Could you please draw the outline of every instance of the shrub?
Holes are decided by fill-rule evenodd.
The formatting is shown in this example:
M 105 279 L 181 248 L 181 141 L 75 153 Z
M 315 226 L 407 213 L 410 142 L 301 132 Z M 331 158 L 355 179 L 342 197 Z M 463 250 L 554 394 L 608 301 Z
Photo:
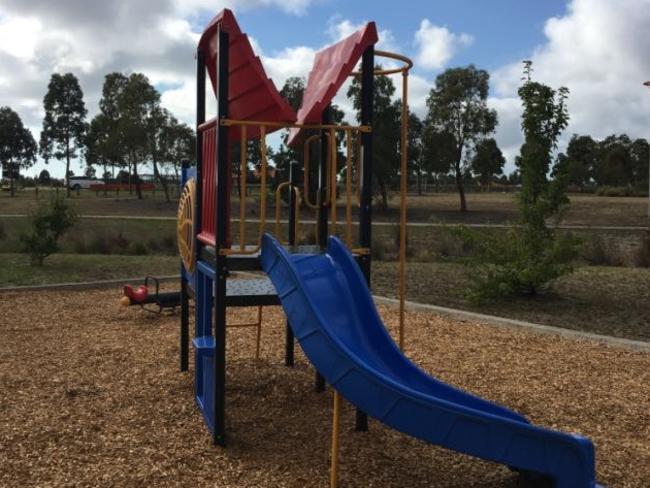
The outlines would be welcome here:
M 147 248 L 143 242 L 139 241 L 136 241 L 131 243 L 129 247 L 129 254 L 136 255 L 146 255 L 149 253 L 148 252 Z
M 632 259 L 635 266 L 647 268 L 650 267 L 650 237 L 646 235 L 637 246 L 633 253 Z
M 76 212 L 70 207 L 65 202 L 62 198 L 54 197 L 47 201 L 43 201 L 31 215 L 30 219 L 31 229 L 31 233 L 21 235 L 20 239 L 23 244 L 23 248 L 25 252 L 29 253 L 32 265 L 42 266 L 47 257 L 58 250 L 58 240 L 65 232 L 73 226 L 77 218 Z
M 1 221 L 0 223 L 0 239 L 4 239 L 6 236 L 6 232 L 4 226 L 4 225 Z
M 593 234 L 588 240 L 583 243 L 581 251 L 582 258 L 590 265 L 613 266 L 621 266 L 625 265 L 625 257 L 623 249 L 613 241 L 609 240 L 598 234 Z

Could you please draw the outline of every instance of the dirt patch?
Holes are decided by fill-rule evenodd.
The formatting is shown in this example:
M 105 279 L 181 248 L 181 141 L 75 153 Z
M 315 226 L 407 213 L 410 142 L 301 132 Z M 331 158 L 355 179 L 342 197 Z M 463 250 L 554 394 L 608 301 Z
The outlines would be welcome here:
M 133 308 L 123 312 L 117 308 L 117 291 L 3 293 L 0 326 L 0 486 L 212 486 L 227 487 L 288 486 L 327 486 L 331 404 L 331 392 L 313 393 L 313 370 L 299 351 L 295 369 L 283 367 L 284 316 L 280 308 L 265 309 L 261 360 L 255 360 L 254 330 L 231 329 L 228 334 L 228 449 L 214 448 L 193 401 L 192 373 L 178 373 L 178 316 L 152 316 Z M 408 313 L 406 352 L 414 361 L 439 378 L 520 411 L 536 423 L 589 436 L 596 444 L 598 478 L 609 487 L 643 487 L 650 476 L 650 355 L 595 344 L 444 319 L 430 314 Z M 371 422 L 368 434 L 353 432 L 354 411 L 345 404 L 341 442 L 341 486 L 515 487 L 517 479 L 505 468 L 428 445 Z M 397 316 L 394 309 L 380 308 L 392 333 L 396 330 Z M 232 320 L 245 319 L 243 309 Z

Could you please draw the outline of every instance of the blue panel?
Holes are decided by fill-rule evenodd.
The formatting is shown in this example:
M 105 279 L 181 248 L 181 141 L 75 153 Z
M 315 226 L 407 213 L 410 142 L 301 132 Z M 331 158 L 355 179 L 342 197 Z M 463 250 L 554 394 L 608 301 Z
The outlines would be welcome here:
M 403 355 L 386 330 L 380 318 L 365 280 L 353 257 L 338 239 L 330 236 L 326 255 L 289 255 L 275 239 L 266 234 L 263 241 L 261 259 L 263 268 L 274 283 L 288 319 L 306 355 L 325 379 L 351 403 L 389 426 L 423 440 L 520 470 L 549 476 L 558 488 L 593 488 L 598 486 L 595 482 L 594 446 L 589 439 L 575 435 L 570 435 L 531 425 L 527 419 L 514 411 L 472 395 L 427 375 Z
M 195 336 L 193 343 L 195 350 L 195 394 L 197 403 L 210 430 L 213 431 L 214 425 L 214 361 L 215 343 L 212 331 L 213 285 L 214 271 L 208 266 L 199 261 L 195 273 L 195 301 L 196 305 L 195 312 Z

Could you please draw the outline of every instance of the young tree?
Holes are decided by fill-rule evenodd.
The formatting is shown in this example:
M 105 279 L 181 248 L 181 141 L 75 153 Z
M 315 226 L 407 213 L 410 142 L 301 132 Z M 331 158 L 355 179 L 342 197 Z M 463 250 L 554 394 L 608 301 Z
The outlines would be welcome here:
M 3 172 L 8 172 L 4 176 L 10 178 L 10 193 L 12 197 L 15 195 L 14 181 L 20 168 L 26 168 L 30 167 L 35 163 L 36 159 L 37 148 L 36 143 L 29 129 L 25 128 L 19 115 L 9 107 L 0 107 L 0 164 L 3 168 Z
M 77 78 L 71 72 L 63 75 L 55 73 L 51 77 L 48 87 L 48 91 L 44 98 L 44 106 L 45 114 L 40 141 L 40 153 L 46 162 L 52 157 L 66 162 L 65 175 L 70 172 L 70 159 L 77 157 L 77 150 L 83 147 L 86 125 L 84 121 L 87 113 L 83 99 L 83 94 Z M 67 196 L 70 196 L 69 180 L 66 175 Z
M 380 207 L 386 210 L 388 206 L 388 197 L 390 185 L 397 181 L 399 174 L 400 109 L 400 101 L 392 102 L 392 97 L 395 92 L 395 87 L 389 76 L 381 75 L 375 77 L 373 132 L 373 194 L 380 196 Z M 357 120 L 360 120 L 361 106 L 361 83 L 359 77 L 354 77 L 346 95 L 353 101 L 353 106 L 357 113 Z
M 43 266 L 45 258 L 58 250 L 58 240 L 65 232 L 73 226 L 77 218 L 77 215 L 73 208 L 69 207 L 62 198 L 54 197 L 48 202 L 42 202 L 32 214 L 30 218 L 31 228 L 31 232 L 20 236 L 25 252 L 29 253 L 32 265 Z
M 518 199 L 521 215 L 521 224 L 502 235 L 496 235 L 489 239 L 473 239 L 478 246 L 478 253 L 475 261 L 483 271 L 477 275 L 477 282 L 470 296 L 478 300 L 492 299 L 515 295 L 535 295 L 544 290 L 551 281 L 572 270 L 571 263 L 576 255 L 576 243 L 572 238 L 559 236 L 546 222 L 550 219 L 559 220 L 568 201 L 566 194 L 568 176 L 566 158 L 558 158 L 553 162 L 552 155 L 557 146 L 557 140 L 567 125 L 569 117 L 566 105 L 568 90 L 563 87 L 555 90 L 541 83 L 531 80 L 531 62 L 525 62 L 524 81 L 518 92 L 523 104 L 522 125 L 524 137 L 519 164 L 522 186 Z
M 428 112 L 427 120 L 436 133 L 444 133 L 453 138 L 453 170 L 460 199 L 460 207 L 461 213 L 467 211 L 464 183 L 465 166 L 464 162 L 465 150 L 478 139 L 493 132 L 497 124 L 497 116 L 496 111 L 487 107 L 487 99 L 489 87 L 489 74 L 484 70 L 476 69 L 473 64 L 463 68 L 455 68 L 449 69 L 436 77 L 436 86 L 430 92 L 427 102 Z
M 503 173 L 503 168 L 505 163 L 505 159 L 494 138 L 487 138 L 481 140 L 476 143 L 474 151 L 474 155 L 471 160 L 471 168 L 474 174 L 479 176 L 482 185 L 486 186 L 488 193 L 490 190 L 492 181 L 494 177 Z

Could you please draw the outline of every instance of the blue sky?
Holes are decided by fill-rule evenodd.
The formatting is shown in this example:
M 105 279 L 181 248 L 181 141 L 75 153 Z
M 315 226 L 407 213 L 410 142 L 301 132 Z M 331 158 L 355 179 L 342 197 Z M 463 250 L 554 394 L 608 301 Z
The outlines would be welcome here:
M 162 103 L 187 124 L 194 123 L 194 50 L 199 36 L 206 23 L 224 6 L 234 9 L 242 30 L 250 35 L 268 73 L 279 88 L 289 76 L 307 76 L 316 51 L 344 37 L 369 20 L 377 21 L 383 49 L 395 50 L 413 58 L 415 64 L 410 81 L 410 106 L 421 117 L 426 113 L 425 99 L 438 74 L 446 68 L 472 63 L 490 72 L 491 86 L 488 104 L 498 112 L 499 122 L 495 136 L 508 161 L 508 172 L 522 142 L 520 126 L 521 105 L 516 93 L 521 77 L 521 60 L 533 59 L 536 79 L 556 88 L 568 86 L 571 122 L 559 144 L 562 151 L 573 132 L 603 138 L 612 133 L 627 133 L 633 137 L 646 136 L 650 123 L 650 93 L 640 83 L 650 78 L 650 0 L 549 0 L 541 1 L 489 0 L 382 1 L 304 0 L 117 0 L 90 3 L 85 0 L 1 0 L 0 5 L 0 106 L 8 105 L 18 112 L 38 141 L 43 114 L 42 101 L 51 72 L 74 72 L 80 80 L 90 117 L 96 115 L 104 76 L 111 71 L 144 72 L 162 93 Z M 56 177 L 63 174 L 62 164 L 53 162 L 47 167 Z M 334 99 L 351 116 L 349 104 L 343 95 Z M 77 174 L 83 169 L 83 160 L 72 164 Z M 46 166 L 40 161 L 29 173 L 36 173 Z

